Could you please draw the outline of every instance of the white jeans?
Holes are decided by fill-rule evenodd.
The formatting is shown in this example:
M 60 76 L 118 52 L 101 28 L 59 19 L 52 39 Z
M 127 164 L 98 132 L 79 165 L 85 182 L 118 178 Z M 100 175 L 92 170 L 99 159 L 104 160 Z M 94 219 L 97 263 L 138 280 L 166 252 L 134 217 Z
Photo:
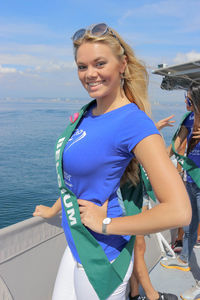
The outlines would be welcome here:
M 93 300 L 97 300 L 99 299 L 96 293 L 88 279 L 86 274 L 82 266 L 78 265 L 71 252 L 68 246 L 63 255 L 58 272 L 55 284 L 53 293 L 52 300 L 83 300 L 88 299 Z M 107 300 L 126 300 L 126 291 L 129 280 L 132 272 L 133 266 L 133 259 L 130 264 L 123 282 L 113 293 Z

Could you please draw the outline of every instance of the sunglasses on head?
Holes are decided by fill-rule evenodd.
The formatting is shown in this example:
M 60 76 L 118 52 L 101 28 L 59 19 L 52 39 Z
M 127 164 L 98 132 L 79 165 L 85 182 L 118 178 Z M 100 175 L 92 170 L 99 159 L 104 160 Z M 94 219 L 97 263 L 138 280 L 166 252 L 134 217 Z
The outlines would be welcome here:
M 188 106 L 191 107 L 193 105 L 192 100 L 188 97 L 186 93 L 185 94 L 185 99 Z
M 119 39 L 108 26 L 108 25 L 104 23 L 100 23 L 98 24 L 92 25 L 85 29 L 83 28 L 76 31 L 72 37 L 73 42 L 74 42 L 84 37 L 85 34 L 88 33 L 93 36 L 98 37 L 100 37 L 108 33 L 109 33 L 119 42 L 123 49 L 125 49 L 124 48 L 121 43 Z

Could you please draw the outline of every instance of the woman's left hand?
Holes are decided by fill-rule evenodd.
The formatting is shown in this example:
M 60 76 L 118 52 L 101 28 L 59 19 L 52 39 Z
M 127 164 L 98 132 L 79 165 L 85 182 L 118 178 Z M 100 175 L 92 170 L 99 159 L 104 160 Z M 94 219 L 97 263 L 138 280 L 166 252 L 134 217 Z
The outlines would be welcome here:
M 100 233 L 102 233 L 102 223 L 103 219 L 107 217 L 107 210 L 108 200 L 106 200 L 104 204 L 101 206 L 99 206 L 89 201 L 81 199 L 78 199 L 78 201 L 80 213 L 81 220 L 84 225 L 94 231 Z

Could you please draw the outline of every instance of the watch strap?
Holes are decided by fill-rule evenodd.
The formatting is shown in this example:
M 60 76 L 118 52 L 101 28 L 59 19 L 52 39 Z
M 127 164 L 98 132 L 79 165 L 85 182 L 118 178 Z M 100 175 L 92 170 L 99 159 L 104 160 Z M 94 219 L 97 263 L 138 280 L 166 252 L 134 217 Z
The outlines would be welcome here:
M 102 223 L 102 233 L 106 235 L 107 235 L 107 224 Z

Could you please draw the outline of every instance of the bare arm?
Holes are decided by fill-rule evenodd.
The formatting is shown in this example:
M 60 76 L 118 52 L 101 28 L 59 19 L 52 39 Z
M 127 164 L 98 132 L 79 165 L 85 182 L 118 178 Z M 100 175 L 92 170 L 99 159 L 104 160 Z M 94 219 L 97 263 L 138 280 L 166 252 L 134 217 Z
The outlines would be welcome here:
M 166 152 L 163 140 L 159 135 L 152 135 L 140 141 L 134 149 L 134 153 L 139 161 L 143 166 L 147 173 L 157 198 L 160 203 L 150 210 L 138 215 L 118 218 L 113 218 L 111 223 L 107 227 L 108 234 L 127 235 L 134 235 L 152 233 L 171 228 L 180 227 L 189 224 L 191 217 L 191 211 L 190 202 L 184 185 L 176 169 L 170 160 Z M 88 206 L 88 201 L 79 200 L 79 204 L 81 204 L 81 219 L 84 224 L 93 230 L 102 233 L 102 217 L 98 216 L 95 211 L 95 205 L 90 202 Z
M 146 170 L 153 188 L 156 196 L 160 203 L 160 204 L 150 210 L 147 211 L 142 214 L 130 217 L 130 221 L 126 216 L 126 222 L 124 221 L 117 224 L 115 218 L 108 227 L 108 233 L 112 233 L 116 231 L 119 231 L 130 234 L 145 234 L 147 230 L 150 233 L 163 230 L 169 228 L 177 227 L 186 225 L 190 222 L 191 214 L 191 209 L 189 199 L 183 183 L 175 168 L 168 157 L 166 153 L 163 141 L 159 136 L 154 135 L 148 137 L 143 140 L 135 147 L 134 152 L 137 158 Z
M 40 205 L 36 206 L 35 210 L 33 214 L 33 216 L 39 216 L 45 218 L 50 218 L 56 215 L 61 209 L 61 201 L 60 197 L 59 197 L 52 207 L 44 206 L 45 205 Z

